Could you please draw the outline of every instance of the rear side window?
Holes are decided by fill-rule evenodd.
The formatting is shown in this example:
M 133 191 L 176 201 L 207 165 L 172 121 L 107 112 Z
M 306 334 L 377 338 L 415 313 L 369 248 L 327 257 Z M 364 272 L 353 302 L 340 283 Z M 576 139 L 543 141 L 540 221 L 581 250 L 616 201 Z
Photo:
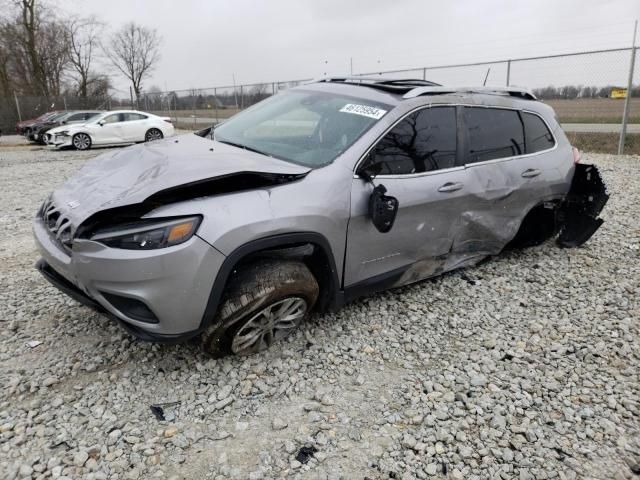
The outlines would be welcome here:
M 135 113 L 126 113 L 125 115 L 126 121 L 130 121 L 143 120 L 149 118 L 146 116 L 141 114 Z
M 525 129 L 526 149 L 526 153 L 533 153 L 549 149 L 555 145 L 555 141 L 550 131 L 542 119 L 536 115 L 525 112 L 521 113 Z
M 104 124 L 108 124 L 121 122 L 124 121 L 124 114 L 120 113 L 116 114 L 113 114 L 105 117 L 102 121 Z
M 369 159 L 366 163 L 367 166 L 376 165 L 381 175 L 388 174 L 399 175 L 426 172 L 453 167 L 456 159 L 456 118 L 455 107 L 433 107 L 420 110 L 409 115 L 384 136 L 371 152 Z
M 468 135 L 466 158 L 466 163 L 473 163 L 525 154 L 524 127 L 517 111 L 513 110 L 477 107 L 464 107 L 464 117 Z
M 74 114 L 68 117 L 67 120 L 68 121 L 73 121 L 84 120 L 85 118 L 85 114 L 81 113 L 77 113 L 79 114 Z

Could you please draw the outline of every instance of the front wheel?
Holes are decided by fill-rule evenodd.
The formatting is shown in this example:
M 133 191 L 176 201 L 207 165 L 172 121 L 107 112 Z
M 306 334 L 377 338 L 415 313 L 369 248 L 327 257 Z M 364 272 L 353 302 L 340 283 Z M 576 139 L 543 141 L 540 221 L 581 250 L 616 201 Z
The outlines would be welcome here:
M 163 138 L 163 133 L 159 129 L 153 128 L 149 130 L 148 130 L 146 134 L 145 135 L 145 142 L 151 142 L 149 141 L 159 140 Z
M 227 355 L 248 355 L 264 351 L 274 343 L 286 337 L 296 329 L 313 306 L 318 296 L 319 289 L 317 281 L 306 265 L 302 262 L 286 260 L 265 260 L 254 263 L 243 269 L 230 280 L 214 322 L 202 335 L 202 346 L 206 353 L 218 358 Z
M 86 150 L 90 148 L 92 143 L 91 139 L 88 134 L 82 133 L 78 133 L 73 136 L 72 143 L 74 147 L 78 150 Z

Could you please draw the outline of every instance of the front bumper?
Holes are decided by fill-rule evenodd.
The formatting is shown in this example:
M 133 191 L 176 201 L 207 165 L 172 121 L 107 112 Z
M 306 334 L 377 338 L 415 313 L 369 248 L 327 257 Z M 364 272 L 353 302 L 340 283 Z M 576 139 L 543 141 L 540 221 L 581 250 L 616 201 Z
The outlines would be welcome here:
M 56 148 L 63 148 L 72 146 L 72 137 L 68 135 L 64 135 L 52 134 L 47 133 L 44 137 L 44 142 L 51 147 Z
M 225 257 L 197 236 L 182 244 L 167 248 L 143 251 L 115 249 L 90 240 L 74 240 L 72 252 L 68 252 L 58 243 L 40 218 L 36 217 L 33 224 L 34 237 L 43 259 L 36 266 L 46 279 L 62 291 L 81 303 L 116 318 L 130 332 L 143 340 L 166 341 L 177 341 L 199 333 L 204 314 L 215 277 Z M 114 298 L 114 296 L 142 303 L 155 317 L 155 323 L 134 318 L 128 312 L 114 306 L 106 297 Z

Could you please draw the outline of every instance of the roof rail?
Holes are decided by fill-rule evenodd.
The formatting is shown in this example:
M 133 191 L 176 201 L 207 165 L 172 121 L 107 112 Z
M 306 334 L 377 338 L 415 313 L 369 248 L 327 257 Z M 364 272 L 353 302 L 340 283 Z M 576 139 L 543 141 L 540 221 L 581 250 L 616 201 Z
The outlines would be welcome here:
M 528 100 L 537 100 L 537 97 L 528 89 L 520 87 L 454 87 L 432 86 L 421 86 L 412 89 L 403 95 L 404 99 L 414 98 L 423 95 L 436 95 L 454 93 L 479 93 L 493 95 L 504 95 L 517 97 Z
M 328 77 L 315 81 L 318 82 L 336 82 L 359 83 L 373 84 L 392 85 L 405 86 L 403 85 L 422 86 L 440 86 L 440 84 L 422 79 L 396 79 L 384 77 L 349 76 L 337 76 L 335 77 Z

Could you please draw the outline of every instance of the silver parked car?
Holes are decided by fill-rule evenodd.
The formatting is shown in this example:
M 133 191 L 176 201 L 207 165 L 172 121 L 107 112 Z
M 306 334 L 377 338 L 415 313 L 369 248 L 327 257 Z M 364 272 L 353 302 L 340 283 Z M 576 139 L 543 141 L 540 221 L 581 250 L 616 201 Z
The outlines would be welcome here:
M 169 342 L 200 335 L 204 349 L 213 355 L 253 353 L 264 349 L 296 328 L 311 309 L 333 309 L 361 295 L 422 280 L 455 269 L 470 266 L 509 247 L 539 244 L 554 235 L 561 246 L 578 246 L 587 240 L 603 222 L 598 216 L 609 196 L 595 166 L 581 164 L 550 108 L 525 90 L 514 88 L 450 88 L 419 80 L 332 78 L 288 90 L 252 106 L 216 128 L 103 154 L 85 165 L 46 199 L 34 220 L 34 232 L 42 257 L 37 266 L 43 275 L 66 294 L 117 319 L 127 330 L 142 339 Z

